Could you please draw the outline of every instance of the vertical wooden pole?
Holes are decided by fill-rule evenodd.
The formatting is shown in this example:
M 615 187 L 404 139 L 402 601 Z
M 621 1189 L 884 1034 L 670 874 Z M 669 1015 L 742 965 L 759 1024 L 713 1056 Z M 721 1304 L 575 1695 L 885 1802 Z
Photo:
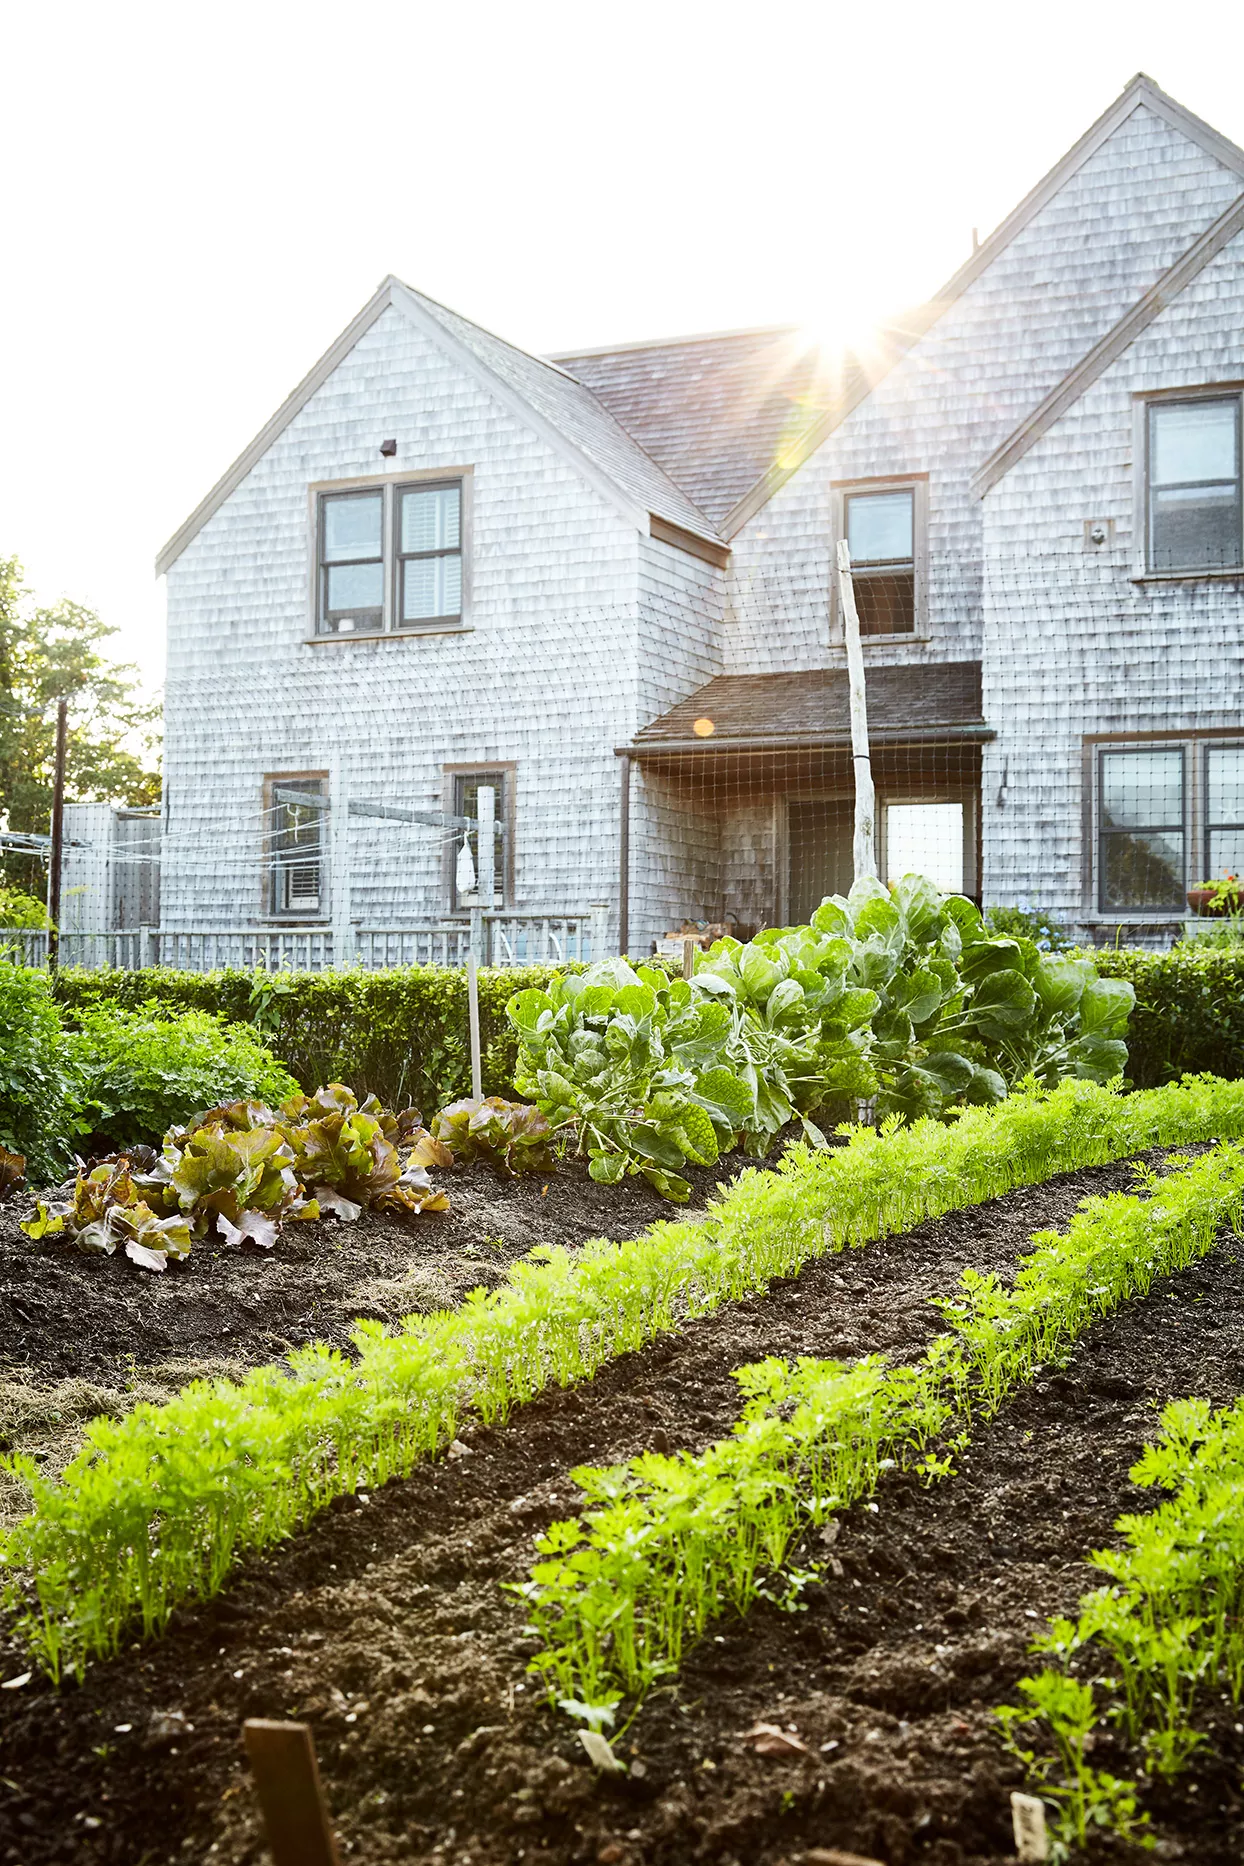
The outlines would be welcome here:
M 248 1718 L 243 1727 L 244 1742 L 252 1768 L 274 1866 L 341 1866 L 323 1795 L 311 1731 L 307 1724 Z
M 474 950 L 468 952 L 467 964 L 468 1007 L 472 1086 L 472 1097 L 477 1101 L 482 1098 L 482 1063 L 478 992 L 477 961 Z
M 631 762 L 629 754 L 624 752 L 620 756 L 621 795 L 620 800 L 619 879 L 619 954 L 624 958 L 628 955 L 629 939 L 630 820 L 631 782 Z
M 48 938 L 48 963 L 50 971 L 55 972 L 58 966 L 61 911 L 65 774 L 67 747 L 67 699 L 61 698 L 57 705 L 52 808 L 48 912 L 51 923 Z
M 351 920 L 352 900 L 350 863 L 350 806 L 349 791 L 342 760 L 334 759 L 331 770 L 328 818 L 330 834 L 330 848 L 325 851 L 321 833 L 320 858 L 322 864 L 328 858 L 330 865 L 330 904 L 332 935 L 332 964 L 335 970 L 350 965 L 356 957 L 354 931 Z
M 693 977 L 695 943 L 693 939 L 688 938 L 683 941 L 682 975 L 685 980 L 689 980 Z
M 857 610 L 855 601 L 849 547 L 844 538 L 837 545 L 838 583 L 843 619 L 848 671 L 855 798 L 853 850 L 854 880 L 878 876 L 875 845 L 875 794 L 871 770 L 867 717 L 865 677 Z

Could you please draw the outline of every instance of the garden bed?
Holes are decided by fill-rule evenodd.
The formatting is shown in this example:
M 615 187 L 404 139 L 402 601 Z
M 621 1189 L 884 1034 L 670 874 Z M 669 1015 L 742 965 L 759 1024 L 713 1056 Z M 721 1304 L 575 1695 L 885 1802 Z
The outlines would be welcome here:
M 635 1772 L 618 1786 L 593 1777 L 567 1720 L 549 1711 L 523 1668 L 533 1646 L 500 1583 L 526 1577 L 534 1532 L 575 1507 L 572 1466 L 703 1444 L 730 1430 L 740 1401 L 729 1369 L 768 1354 L 916 1353 L 937 1329 L 929 1297 L 951 1292 L 964 1266 L 1007 1272 L 1034 1229 L 1064 1225 L 1087 1194 L 1133 1186 L 1128 1165 L 1073 1173 L 812 1264 L 759 1299 L 731 1304 L 602 1369 L 589 1389 L 545 1392 L 494 1432 L 464 1429 L 458 1455 L 331 1513 L 244 1575 L 213 1605 L 180 1611 L 166 1640 L 89 1671 L 85 1686 L 57 1694 L 36 1681 L 0 1703 L 7 1729 L 0 1806 L 0 1860 L 257 1862 L 264 1857 L 238 1737 L 244 1715 L 298 1715 L 314 1723 L 326 1788 L 346 1858 L 500 1866 L 514 1860 L 665 1866 L 693 1860 L 794 1865 L 818 1847 L 848 1847 L 895 1865 L 1003 1861 L 1010 1851 L 1008 1792 L 1021 1781 L 993 1732 L 987 1709 L 1013 1695 L 1037 1621 L 1072 1608 L 1089 1582 L 1083 1554 L 1111 1538 L 1113 1518 L 1146 1496 L 1128 1486 L 1127 1471 L 1154 1424 L 1152 1402 L 1196 1392 L 1218 1405 L 1238 1394 L 1244 1374 L 1244 1274 L 1231 1243 L 1092 1329 L 1065 1372 L 1018 1393 L 958 1461 L 959 1475 L 926 1493 L 911 1478 L 884 1480 L 876 1504 L 848 1511 L 832 1553 L 843 1569 L 806 1591 L 807 1612 L 787 1616 L 763 1605 L 742 1622 L 721 1622 L 669 1687 L 652 1694 L 618 1747 Z M 1166 1857 L 1208 1862 L 1239 1858 L 1242 1814 L 1235 1792 L 1244 1746 L 1228 1720 L 1206 1763 L 1176 1785 L 1160 1828 Z M 758 1720 L 793 1727 L 806 1750 L 761 1757 L 743 1739 Z M 290 1292 L 306 1289 L 306 1265 L 290 1265 Z M 402 1236 L 423 1238 L 426 1214 Z
M 33 1197 L 18 1194 L 0 1205 L 0 1450 L 27 1449 L 56 1467 L 77 1447 L 83 1422 L 99 1413 L 122 1413 L 138 1399 L 163 1399 L 192 1378 L 238 1373 L 315 1339 L 348 1349 L 350 1327 L 359 1316 L 392 1323 L 403 1315 L 453 1307 L 474 1287 L 499 1287 L 511 1265 L 541 1243 L 574 1247 L 593 1237 L 630 1238 L 669 1213 L 669 1206 L 641 1178 L 604 1188 L 573 1163 L 555 1173 L 504 1180 L 486 1165 L 473 1164 L 436 1174 L 450 1195 L 450 1209 L 401 1220 L 366 1211 L 354 1225 L 330 1219 L 286 1224 L 271 1252 L 203 1241 L 160 1276 L 139 1268 L 120 1252 L 110 1258 L 80 1252 L 61 1234 L 33 1241 L 18 1228 L 33 1210 Z M 735 1153 L 713 1168 L 689 1169 L 700 1202 L 752 1163 Z M 0 1478 L 0 1520 L 17 1490 Z

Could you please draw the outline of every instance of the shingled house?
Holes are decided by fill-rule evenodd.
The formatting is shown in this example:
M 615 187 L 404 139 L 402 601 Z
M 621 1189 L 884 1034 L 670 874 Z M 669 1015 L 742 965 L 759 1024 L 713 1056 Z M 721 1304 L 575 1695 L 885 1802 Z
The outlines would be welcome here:
M 390 278 L 163 551 L 169 617 L 163 903 L 164 926 L 324 926 L 349 958 L 352 929 L 450 922 L 469 908 L 455 856 L 483 785 L 499 800 L 495 892 L 508 909 L 574 911 L 609 902 L 609 937 L 636 951 L 685 918 L 756 925 L 794 920 L 849 880 L 851 791 L 844 648 L 831 568 L 838 537 L 850 542 L 865 644 L 883 873 L 918 867 L 987 901 L 1033 904 L 1096 937 L 1168 938 L 1195 879 L 1244 866 L 1244 713 L 1241 709 L 1241 398 L 1244 393 L 1244 153 L 1140 76 L 932 299 L 849 358 L 827 356 L 798 329 L 756 331 L 534 358 Z

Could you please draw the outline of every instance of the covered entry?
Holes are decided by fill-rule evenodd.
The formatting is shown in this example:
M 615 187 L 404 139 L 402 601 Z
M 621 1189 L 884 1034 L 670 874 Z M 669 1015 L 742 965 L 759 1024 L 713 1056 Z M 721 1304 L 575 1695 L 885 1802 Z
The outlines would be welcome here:
M 762 926 L 803 922 L 827 894 L 847 892 L 852 880 L 853 790 L 846 669 L 823 669 L 805 673 L 718 677 L 642 730 L 622 751 L 633 830 L 628 868 L 633 950 L 685 919 L 733 922 L 743 935 Z M 877 801 L 878 865 L 884 879 L 919 870 L 948 889 L 980 897 L 979 810 L 981 744 L 992 735 L 981 715 L 979 662 L 873 668 L 868 671 L 869 724 Z

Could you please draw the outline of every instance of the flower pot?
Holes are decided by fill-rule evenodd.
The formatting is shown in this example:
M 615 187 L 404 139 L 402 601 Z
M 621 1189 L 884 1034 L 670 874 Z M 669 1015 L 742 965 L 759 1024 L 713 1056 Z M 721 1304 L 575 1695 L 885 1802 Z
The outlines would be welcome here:
M 1237 915 L 1244 911 L 1244 894 L 1234 890 L 1217 896 L 1214 890 L 1205 887 L 1188 890 L 1186 898 L 1194 914 L 1206 917 L 1221 917 Z

